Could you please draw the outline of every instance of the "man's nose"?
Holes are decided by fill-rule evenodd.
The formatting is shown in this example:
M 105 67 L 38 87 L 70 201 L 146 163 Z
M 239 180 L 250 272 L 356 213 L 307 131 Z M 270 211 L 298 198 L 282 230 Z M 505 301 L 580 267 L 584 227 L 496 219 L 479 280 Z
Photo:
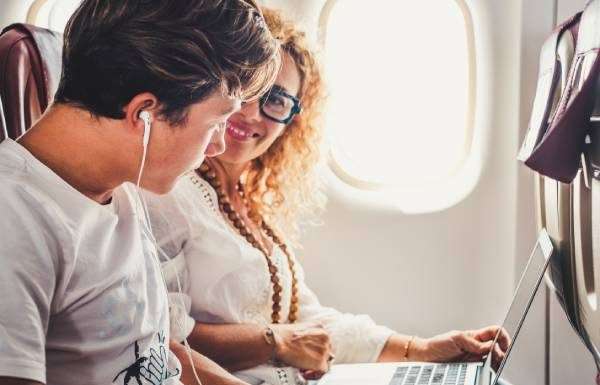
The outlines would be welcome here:
M 225 137 L 224 139 L 226 129 L 222 129 L 214 133 L 212 139 L 207 148 L 205 155 L 208 157 L 212 157 L 217 156 L 225 152 L 226 148 Z

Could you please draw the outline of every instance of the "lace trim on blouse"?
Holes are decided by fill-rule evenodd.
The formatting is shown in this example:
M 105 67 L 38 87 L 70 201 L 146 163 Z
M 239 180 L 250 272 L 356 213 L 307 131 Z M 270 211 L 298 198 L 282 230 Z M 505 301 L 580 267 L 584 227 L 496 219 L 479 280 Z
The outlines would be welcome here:
M 212 211 L 221 218 L 221 213 L 218 206 L 218 198 L 215 191 L 205 180 L 198 176 L 196 172 L 193 171 L 188 174 L 190 179 L 195 186 L 201 191 L 203 200 Z

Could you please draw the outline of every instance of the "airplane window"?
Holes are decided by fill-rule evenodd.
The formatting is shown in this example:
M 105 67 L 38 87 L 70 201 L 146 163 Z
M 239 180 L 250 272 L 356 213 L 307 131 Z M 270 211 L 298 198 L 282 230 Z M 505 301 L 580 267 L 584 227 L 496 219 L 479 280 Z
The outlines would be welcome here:
M 30 10 L 28 21 L 38 26 L 57 31 L 62 33 L 68 20 L 81 2 L 81 0 L 39 0 L 34 2 Z
M 329 134 L 333 169 L 343 180 L 357 186 L 389 186 L 398 187 L 431 182 L 452 177 L 464 163 L 471 145 L 471 127 L 473 118 L 474 74 L 471 24 L 468 11 L 462 0 L 410 1 L 377 0 L 370 2 L 368 8 L 362 0 L 330 1 L 321 22 L 325 52 L 325 62 L 330 94 L 327 112 L 327 130 Z

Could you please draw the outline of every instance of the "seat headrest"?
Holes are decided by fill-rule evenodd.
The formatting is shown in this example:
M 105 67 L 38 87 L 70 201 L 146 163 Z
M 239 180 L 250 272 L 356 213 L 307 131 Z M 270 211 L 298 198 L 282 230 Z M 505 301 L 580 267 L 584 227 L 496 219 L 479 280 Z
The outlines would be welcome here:
M 541 57 L 543 62 L 547 57 L 549 66 L 541 65 L 541 72 L 537 91 L 542 91 L 544 95 L 536 94 L 536 101 L 542 106 L 535 109 L 531 117 L 539 117 L 530 121 L 529 132 L 519 157 L 527 166 L 541 174 L 564 183 L 572 183 L 581 165 L 581 158 L 591 126 L 590 122 L 596 103 L 596 96 L 600 87 L 600 0 L 591 0 L 586 6 L 582 14 L 577 28 L 570 28 L 576 19 L 559 28 L 560 35 L 569 28 L 576 40 L 576 47 L 571 68 L 568 75 L 565 88 L 561 92 L 554 114 L 550 116 L 540 113 L 550 111 L 555 87 L 551 83 L 556 81 L 556 77 L 544 76 L 546 67 L 553 67 L 556 75 L 559 67 L 556 56 L 557 44 L 545 45 Z M 548 87 L 543 87 L 545 81 Z
M 62 63 L 62 36 L 58 33 L 31 25 L 23 24 L 13 24 L 3 30 L 0 36 L 0 99 L 2 100 L 7 133 L 9 137 L 16 138 L 23 134 L 41 115 L 51 102 L 58 86 L 60 78 Z

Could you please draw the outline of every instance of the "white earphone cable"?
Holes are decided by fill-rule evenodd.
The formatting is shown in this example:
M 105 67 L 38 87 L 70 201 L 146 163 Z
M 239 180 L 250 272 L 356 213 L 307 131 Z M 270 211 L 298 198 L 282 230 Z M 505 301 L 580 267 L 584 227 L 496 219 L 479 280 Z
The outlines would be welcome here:
M 140 221 L 141 227 L 144 232 L 154 245 L 157 252 L 161 254 L 166 261 L 172 261 L 172 258 L 159 246 L 157 241 L 153 234 L 149 212 L 146 202 L 141 191 L 140 184 L 146 160 L 151 127 L 151 119 L 150 114 L 146 111 L 141 111 L 140 116 L 144 122 L 143 150 L 141 162 L 136 183 L 136 191 L 138 198 L 136 201 L 136 212 L 141 207 L 141 217 L 144 219 Z M 183 344 L 193 372 L 197 385 L 203 385 L 194 366 L 191 348 L 186 338 L 184 338 Z M 179 274 L 175 269 L 175 274 L 179 296 L 180 305 L 184 311 L 187 309 L 183 300 L 183 292 Z M 161 265 L 160 258 L 154 254 L 152 254 L 158 266 L 166 293 L 168 293 L 168 286 Z M 177 325 L 181 331 L 184 329 L 180 318 L 177 318 Z

